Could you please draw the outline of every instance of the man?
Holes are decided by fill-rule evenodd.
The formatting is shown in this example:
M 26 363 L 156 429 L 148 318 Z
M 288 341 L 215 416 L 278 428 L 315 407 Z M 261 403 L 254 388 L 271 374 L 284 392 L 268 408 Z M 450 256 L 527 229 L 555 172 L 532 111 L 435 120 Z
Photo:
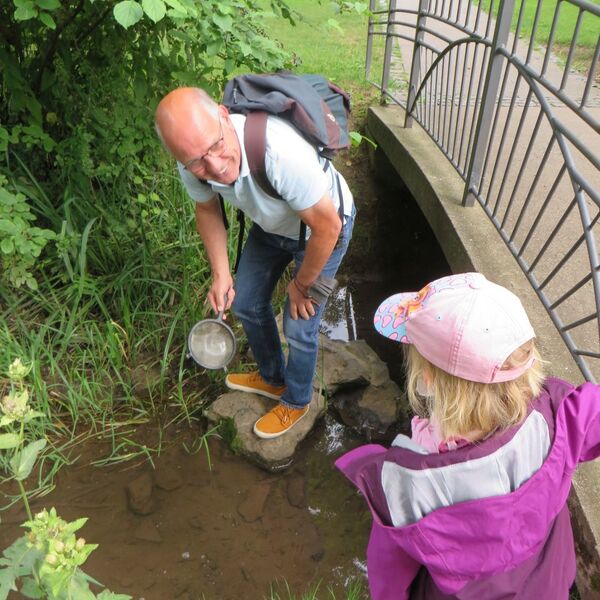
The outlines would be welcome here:
M 226 107 L 215 102 L 200 88 L 177 88 L 164 97 L 156 110 L 156 128 L 165 146 L 176 159 L 182 181 L 195 204 L 196 228 L 205 246 L 212 273 L 208 299 L 215 312 L 231 307 L 243 326 L 259 370 L 253 373 L 227 375 L 226 385 L 230 388 L 259 394 L 278 401 L 276 406 L 256 422 L 253 430 L 260 438 L 276 438 L 291 429 L 309 410 L 318 350 L 318 328 L 325 302 L 317 306 L 308 291 L 320 274 L 331 278 L 335 275 L 350 240 L 355 212 L 352 196 L 346 183 L 332 165 L 324 172 L 324 163 L 315 149 L 287 121 L 270 116 L 267 123 L 265 163 L 268 180 L 284 200 L 268 196 L 250 175 L 244 147 L 244 115 L 230 114 Z M 228 259 L 227 238 L 217 194 L 243 211 L 253 222 L 242 254 L 234 285 Z M 294 277 L 288 286 L 283 322 L 284 334 L 288 343 L 288 359 L 286 365 L 271 304 L 273 290 L 291 260 L 295 260 Z M 298 240 L 300 219 L 308 226 L 306 248 L 302 251 Z M 337 208 L 342 201 L 344 222 L 340 222 Z

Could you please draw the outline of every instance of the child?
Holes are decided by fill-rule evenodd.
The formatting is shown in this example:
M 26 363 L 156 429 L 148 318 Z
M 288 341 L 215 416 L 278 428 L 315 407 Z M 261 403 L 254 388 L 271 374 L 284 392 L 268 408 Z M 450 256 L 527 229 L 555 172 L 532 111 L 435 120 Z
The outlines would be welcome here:
M 519 299 L 508 290 L 490 282 L 482 274 L 468 273 L 435 280 L 417 293 L 392 295 L 378 307 L 374 321 L 378 333 L 407 345 L 407 380 L 409 403 L 419 416 L 412 420 L 412 439 L 399 434 L 389 450 L 375 444 L 358 448 L 339 458 L 335 465 L 359 488 L 369 504 L 374 520 L 367 552 L 369 584 L 373 600 L 483 600 L 522 599 L 567 600 L 575 575 L 575 556 L 572 530 L 566 502 L 576 464 L 600 456 L 600 404 L 597 386 L 587 383 L 578 388 L 555 377 L 544 380 L 541 362 L 534 345 L 534 332 Z

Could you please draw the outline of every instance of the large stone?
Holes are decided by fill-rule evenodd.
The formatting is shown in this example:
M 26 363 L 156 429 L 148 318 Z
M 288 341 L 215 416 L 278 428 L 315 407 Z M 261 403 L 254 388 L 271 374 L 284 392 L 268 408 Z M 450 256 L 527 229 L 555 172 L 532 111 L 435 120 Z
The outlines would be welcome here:
M 305 477 L 299 474 L 295 474 L 287 479 L 286 493 L 289 504 L 294 507 L 304 509 L 307 505 L 307 494 Z
M 181 473 L 175 469 L 176 467 L 169 465 L 158 465 L 155 470 L 154 475 L 154 483 L 157 488 L 167 491 L 172 491 L 179 488 L 183 485 L 183 477 Z
M 156 543 L 161 543 L 163 540 L 162 536 L 155 523 L 148 519 L 142 519 L 133 532 L 133 536 L 138 540 Z
M 382 386 L 389 378 L 389 372 L 387 366 L 367 344 L 364 340 L 357 340 L 348 342 L 331 340 L 321 334 L 319 356 L 317 367 L 317 376 L 315 382 L 322 385 L 331 396 L 341 389 L 367 385 Z
M 267 481 L 261 481 L 252 486 L 247 492 L 244 498 L 237 508 L 238 512 L 246 522 L 252 522 L 257 520 L 262 517 L 267 499 L 271 489 L 271 482 Z
M 288 432 L 280 437 L 268 440 L 262 439 L 256 436 L 253 431 L 254 422 L 276 405 L 273 401 L 255 394 L 239 392 L 232 392 L 222 395 L 205 411 L 205 415 L 211 423 L 220 423 L 228 430 L 229 442 L 234 450 L 270 472 L 276 472 L 288 468 L 293 462 L 294 454 L 298 445 L 308 434 L 312 429 L 317 419 L 325 413 L 325 406 L 324 397 L 314 392 L 308 414 Z
M 404 401 L 402 392 L 394 382 L 388 380 L 379 386 L 370 385 L 366 387 L 342 390 L 333 396 L 332 403 L 346 425 L 350 426 L 369 440 L 384 438 L 390 427 L 397 422 L 401 412 L 401 406 Z
M 153 512 L 154 506 L 152 493 L 153 489 L 153 482 L 150 473 L 144 473 L 132 481 L 126 487 L 126 491 L 129 507 L 132 512 L 138 515 L 147 515 Z

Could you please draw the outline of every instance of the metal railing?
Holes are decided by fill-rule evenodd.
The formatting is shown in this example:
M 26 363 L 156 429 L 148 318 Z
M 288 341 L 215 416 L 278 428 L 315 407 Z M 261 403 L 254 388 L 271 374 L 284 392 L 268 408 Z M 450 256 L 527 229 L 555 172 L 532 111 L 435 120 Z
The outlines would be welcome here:
M 366 62 L 367 79 L 382 91 L 382 101 L 396 102 L 405 108 L 405 128 L 416 122 L 428 133 L 465 182 L 463 206 L 472 206 L 476 200 L 494 224 L 540 298 L 586 379 L 600 379 L 600 265 L 596 240 L 600 223 L 600 7 L 584 0 L 505 0 L 371 0 Z M 377 60 L 382 73 L 376 82 L 372 74 Z

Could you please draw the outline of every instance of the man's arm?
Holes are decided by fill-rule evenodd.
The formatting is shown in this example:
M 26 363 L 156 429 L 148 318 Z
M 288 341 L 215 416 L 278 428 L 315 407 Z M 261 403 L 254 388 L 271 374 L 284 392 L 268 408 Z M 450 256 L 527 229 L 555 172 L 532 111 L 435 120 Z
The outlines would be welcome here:
M 212 273 L 212 283 L 208 295 L 208 299 L 213 309 L 217 312 L 230 307 L 234 297 L 233 281 L 230 270 L 227 248 L 227 233 L 223 221 L 217 195 L 207 202 L 196 202 L 195 208 L 196 228 L 204 244 Z M 227 293 L 227 302 L 224 307 L 224 300 Z
M 308 289 L 318 277 L 336 245 L 342 226 L 338 213 L 330 196 L 326 193 L 318 202 L 309 208 L 298 212 L 298 216 L 312 231 L 306 245 L 305 257 L 294 281 L 289 284 L 287 290 L 290 302 L 290 312 L 293 319 L 301 318 L 308 319 L 315 314 L 313 303 L 308 297 Z

